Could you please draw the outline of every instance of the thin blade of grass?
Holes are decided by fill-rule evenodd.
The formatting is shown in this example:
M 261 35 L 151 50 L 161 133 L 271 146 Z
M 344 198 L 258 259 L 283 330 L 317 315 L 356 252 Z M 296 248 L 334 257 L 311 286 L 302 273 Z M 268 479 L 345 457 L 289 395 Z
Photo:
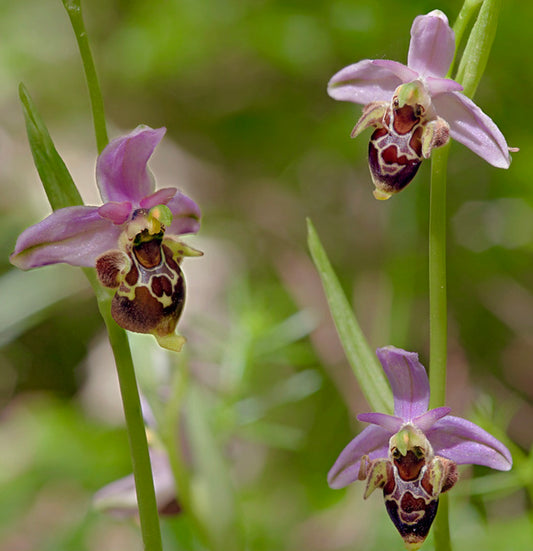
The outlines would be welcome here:
M 375 354 L 370 348 L 329 260 L 311 221 L 308 218 L 308 244 L 312 258 L 318 271 L 335 325 L 346 355 L 367 402 L 373 410 L 392 414 L 393 396 L 381 366 Z

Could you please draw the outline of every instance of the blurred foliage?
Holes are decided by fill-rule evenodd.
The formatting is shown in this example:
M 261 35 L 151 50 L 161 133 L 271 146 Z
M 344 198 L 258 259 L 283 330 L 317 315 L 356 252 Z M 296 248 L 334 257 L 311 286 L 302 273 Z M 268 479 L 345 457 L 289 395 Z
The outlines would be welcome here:
M 453 21 L 461 2 L 319 0 L 94 0 L 83 5 L 113 136 L 142 122 L 168 129 L 167 172 L 154 171 L 161 186 L 183 186 L 202 206 L 205 221 L 197 242 L 207 255 L 184 265 L 190 292 L 182 326 L 193 376 L 209 396 L 206 407 L 235 488 L 244 531 L 251 551 L 296 550 L 401 549 L 401 544 L 378 496 L 363 502 L 360 487 L 335 492 L 326 486 L 325 475 L 342 448 L 359 429 L 354 414 L 367 410 L 331 325 L 320 284 L 306 250 L 305 217 L 311 216 L 372 347 L 390 344 L 418 351 L 427 364 L 427 242 L 428 166 L 423 165 L 413 184 L 386 203 L 374 201 L 366 161 L 366 138 L 348 139 L 360 108 L 331 100 L 325 93 L 326 82 L 339 68 L 363 58 L 406 59 L 412 18 L 438 7 Z M 130 470 L 117 393 L 106 396 L 113 387 L 113 362 L 101 342 L 103 330 L 96 307 L 78 271 L 68 267 L 13 274 L 7 259 L 19 231 L 47 213 L 47 204 L 31 160 L 17 94 L 18 83 L 23 80 L 43 116 L 59 150 L 85 195 L 95 197 L 93 173 L 95 153 L 86 91 L 76 45 L 59 0 L 0 1 L 0 184 L 1 188 L 0 323 L 0 443 L 0 551 L 141 549 L 133 521 L 114 521 L 90 510 L 90 496 L 96 489 Z M 454 549 L 513 550 L 531 550 L 533 380 L 530 363 L 533 352 L 532 135 L 528 128 L 533 70 L 526 57 L 533 45 L 529 27 L 533 4 L 509 0 L 502 9 L 497 37 L 475 100 L 499 125 L 511 145 L 521 147 L 508 171 L 493 169 L 460 144 L 453 144 L 449 165 L 449 220 L 450 404 L 459 416 L 476 411 L 475 421 L 508 438 L 517 469 L 504 475 L 468 469 L 451 497 Z M 178 517 L 163 521 L 167 549 L 179 549 L 177 538 L 195 548 L 186 519 Z

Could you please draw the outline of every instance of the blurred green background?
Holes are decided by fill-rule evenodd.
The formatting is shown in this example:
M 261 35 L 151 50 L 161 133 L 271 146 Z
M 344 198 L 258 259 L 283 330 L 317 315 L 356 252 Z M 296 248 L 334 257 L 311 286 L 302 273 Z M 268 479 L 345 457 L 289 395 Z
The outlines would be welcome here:
M 428 357 L 427 220 L 429 162 L 424 164 L 410 187 L 386 203 L 374 200 L 366 161 L 367 135 L 351 141 L 348 136 L 361 108 L 329 99 L 325 91 L 327 80 L 341 67 L 364 58 L 392 58 L 405 63 L 413 17 L 439 7 L 453 22 L 461 6 L 459 1 L 257 0 L 96 0 L 84 2 L 85 17 L 103 91 L 111 138 L 142 124 L 168 127 L 167 136 L 150 164 L 160 186 L 179 186 L 203 207 L 202 231 L 188 242 L 206 252 L 204 258 L 185 261 L 189 300 L 180 326 L 189 341 L 187 355 L 194 378 L 210 392 L 211 420 L 238 502 L 239 521 L 252 551 L 319 551 L 403 549 L 378 494 L 364 502 L 358 484 L 340 492 L 328 489 L 325 475 L 344 446 L 361 428 L 354 415 L 368 410 L 342 352 L 306 244 L 305 217 L 311 217 L 373 348 L 390 344 L 418 352 L 425 365 Z M 142 549 L 135 521 L 113 520 L 91 508 L 91 495 L 100 487 L 131 470 L 113 364 L 94 299 L 79 270 L 59 265 L 27 273 L 16 272 L 7 261 L 18 233 L 50 212 L 28 146 L 16 89 L 22 80 L 42 113 L 58 149 L 88 203 L 99 202 L 94 180 L 95 150 L 87 94 L 75 40 L 59 0 L 0 1 L 0 164 L 2 252 L 0 263 L 0 551 L 133 550 Z M 504 475 L 480 468 L 462 470 L 462 480 L 451 494 L 453 537 L 456 549 L 532 549 L 533 335 L 533 139 L 530 130 L 533 67 L 531 63 L 533 3 L 508 0 L 502 9 L 497 37 L 475 101 L 498 123 L 510 145 L 520 147 L 508 172 L 491 167 L 459 144 L 453 144 L 449 164 L 449 404 L 456 415 L 467 416 L 505 440 L 513 452 L 516 468 Z M 194 542 L 186 544 L 187 523 L 180 517 L 163 521 L 167 549 L 196 549 Z M 164 387 L 167 380 L 156 361 L 143 367 L 148 387 Z

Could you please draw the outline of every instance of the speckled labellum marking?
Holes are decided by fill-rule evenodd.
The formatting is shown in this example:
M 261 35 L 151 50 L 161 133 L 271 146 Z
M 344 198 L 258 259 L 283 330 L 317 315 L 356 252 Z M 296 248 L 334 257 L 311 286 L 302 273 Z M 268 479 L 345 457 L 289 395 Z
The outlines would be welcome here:
M 386 193 L 395 193 L 401 190 L 414 178 L 423 159 L 422 154 L 422 128 L 419 115 L 415 113 L 415 108 L 409 105 L 397 109 L 389 108 L 383 120 L 386 126 L 376 129 L 372 135 L 369 144 L 369 163 L 372 177 L 376 186 Z
M 418 458 L 414 451 L 408 451 L 405 456 L 398 454 L 390 468 L 390 476 L 383 489 L 383 493 L 387 510 L 390 517 L 409 549 L 416 549 L 423 543 L 429 532 L 437 511 L 439 498 L 439 492 L 435 496 L 432 480 L 432 464 L 426 465 L 424 458 Z
M 398 87 L 390 103 L 381 101 L 371 103 L 365 106 L 361 117 L 354 128 L 351 135 L 355 137 L 368 127 L 372 125 L 375 129 L 370 139 L 368 153 L 370 170 L 375 189 L 374 194 L 377 199 L 388 199 L 392 194 L 397 193 L 410 183 L 416 174 L 422 161 L 430 156 L 432 149 L 444 145 L 449 139 L 449 126 L 444 120 L 436 115 L 431 106 L 431 100 L 422 82 L 415 81 Z
M 392 446 L 390 455 L 391 459 L 380 459 L 370 462 L 366 456 L 361 463 L 359 479 L 367 479 L 366 498 L 377 488 L 382 488 L 386 507 L 388 514 L 404 541 L 406 548 L 410 551 L 417 551 L 426 539 L 437 512 L 440 494 L 452 488 L 457 479 L 456 464 L 450 460 L 437 456 L 432 456 L 432 450 L 428 453 L 422 446 L 414 446 L 403 453 L 397 448 Z
M 96 268 L 99 279 L 103 285 L 117 290 L 112 300 L 111 311 L 114 320 L 123 328 L 134 332 L 153 334 L 161 346 L 179 352 L 184 341 L 183 337 L 174 334 L 175 329 L 183 308 L 185 299 L 185 280 L 179 264 L 184 256 L 200 256 L 202 253 L 177 240 L 172 236 L 165 236 L 165 226 L 161 220 L 171 223 L 171 218 L 165 219 L 166 210 L 163 205 L 155 207 L 149 211 L 142 209 L 136 210 L 122 233 L 116 250 L 108 251 L 96 259 Z
M 171 250 L 164 242 L 162 234 L 147 236 L 142 232 L 136 239 L 130 257 L 131 265 L 129 270 L 120 284 L 112 303 L 112 315 L 116 322 L 124 328 L 134 332 L 145 333 L 155 332 L 162 335 L 168 334 L 174 331 L 185 302 L 185 284 L 182 271 Z

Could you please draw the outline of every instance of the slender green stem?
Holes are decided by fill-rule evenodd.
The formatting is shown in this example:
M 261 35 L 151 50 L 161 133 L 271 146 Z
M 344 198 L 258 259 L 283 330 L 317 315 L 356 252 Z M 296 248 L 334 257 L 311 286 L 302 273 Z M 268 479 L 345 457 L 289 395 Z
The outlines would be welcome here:
M 433 532 L 435 551 L 451 551 L 449 516 L 449 507 L 448 494 L 441 494 L 439 500 L 438 512 L 434 523 Z
M 93 270 L 84 270 L 95 291 L 100 312 L 104 320 L 115 359 L 121 392 L 132 461 L 143 543 L 145 551 L 162 551 L 162 543 L 156 499 L 147 440 L 134 367 L 126 332 L 116 324 L 111 315 L 111 295 L 107 289 L 103 289 L 97 280 Z M 107 130 L 102 97 L 83 19 L 80 0 L 62 0 L 75 34 L 83 64 L 89 92 L 97 147 L 100 154 L 108 142 Z
M 115 323 L 111 316 L 109 300 L 98 300 L 101 315 L 104 319 L 116 363 L 131 453 L 141 528 L 145 551 L 162 551 L 162 544 L 157 506 L 147 441 L 136 378 L 129 345 L 126 332 Z
M 162 543 L 157 506 L 147 439 L 131 352 L 126 332 L 116 324 L 111 315 L 111 301 L 114 294 L 99 283 L 94 269 L 84 267 L 83 271 L 94 289 L 98 304 L 99 310 L 104 320 L 113 352 L 117 370 L 127 429 L 135 483 L 141 528 L 145 551 L 162 551 Z
M 102 96 L 92 55 L 83 19 L 81 4 L 81 0 L 62 0 L 72 25 L 78 45 L 83 65 L 90 97 L 92 115 L 98 153 L 102 152 L 108 142 L 106 123 Z
M 447 344 L 447 294 L 446 271 L 446 173 L 449 145 L 448 145 L 432 153 L 431 175 L 429 238 L 429 288 L 430 350 L 429 375 L 431 391 L 430 408 L 439 407 L 445 405 Z
M 430 371 L 429 375 L 431 391 L 430 408 L 445 406 L 446 393 L 447 325 L 446 252 L 446 168 L 449 149 L 449 145 L 434 152 L 432 158 L 430 208 L 429 251 L 430 325 Z M 495 35 L 498 16 L 501 6 L 501 0 L 484 0 L 467 42 L 457 73 L 456 80 L 463 85 L 465 95 L 472 97 L 475 92 L 484 71 Z M 443 495 L 440 499 L 439 510 L 434 527 L 435 551 L 451 551 L 448 504 L 447 496 Z M 454 27 L 456 34 L 456 51 L 470 20 L 480 4 L 479 0 L 466 0 Z
M 431 174 L 429 239 L 429 299 L 430 321 L 430 363 L 429 376 L 431 392 L 430 397 L 430 408 L 445 406 L 446 388 L 447 331 L 447 293 L 446 270 L 446 173 L 449 145 L 432 153 Z M 446 496 L 442 496 L 434 527 L 435 551 L 451 551 L 451 545 L 449 525 L 448 508 Z
M 430 386 L 431 390 L 430 407 L 433 408 L 445 405 L 446 393 L 447 327 L 446 268 L 446 168 L 449 149 L 449 145 L 434 152 L 432 156 L 429 245 L 430 331 Z M 469 97 L 473 97 L 485 69 L 492 44 L 495 36 L 498 16 L 501 8 L 501 0 L 484 0 L 469 37 L 457 71 L 456 80 L 463 85 L 463 93 Z M 443 495 L 440 499 L 439 509 L 434 526 L 435 551 L 451 551 L 448 503 L 448 495 Z M 480 4 L 479 0 L 466 0 L 454 26 L 456 34 L 456 53 L 463 35 L 470 20 Z

